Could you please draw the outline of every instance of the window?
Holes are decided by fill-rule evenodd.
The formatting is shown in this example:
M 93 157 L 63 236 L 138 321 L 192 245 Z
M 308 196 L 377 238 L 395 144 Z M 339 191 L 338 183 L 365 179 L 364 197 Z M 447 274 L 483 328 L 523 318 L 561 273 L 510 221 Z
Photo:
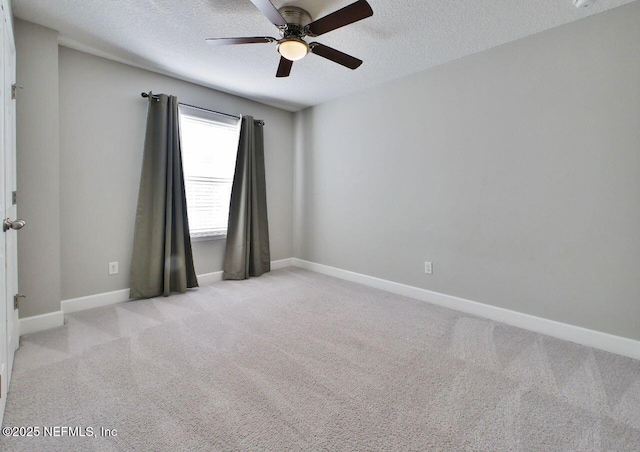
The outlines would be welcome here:
M 231 190 L 235 168 L 240 128 L 240 121 L 235 118 L 227 117 L 191 107 L 181 105 L 179 108 L 181 145 L 187 204 L 187 212 L 191 237 L 196 239 L 215 238 L 222 238 L 226 236 Z

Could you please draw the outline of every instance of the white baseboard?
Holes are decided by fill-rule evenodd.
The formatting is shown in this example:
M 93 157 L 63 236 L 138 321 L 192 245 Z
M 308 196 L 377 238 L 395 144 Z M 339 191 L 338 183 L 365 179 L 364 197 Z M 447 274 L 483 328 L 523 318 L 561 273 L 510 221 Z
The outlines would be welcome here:
M 97 294 L 61 301 L 61 308 L 65 315 L 66 314 L 104 306 L 118 303 L 129 300 L 129 288 L 105 293 Z
M 640 360 L 640 341 L 635 340 L 568 324 L 485 304 L 436 292 L 374 277 L 295 258 L 291 260 L 294 266 L 390 292 L 489 319 L 543 334 L 616 354 Z
M 217 271 L 219 272 L 214 272 L 198 275 L 197 274 L 198 282 L 199 286 L 203 286 L 217 282 L 222 281 L 223 272 L 221 271 Z
M 120 290 L 75 298 L 61 301 L 61 310 L 54 312 L 20 319 L 19 332 L 20 335 L 32 333 L 64 325 L 64 314 L 72 313 L 104 306 L 115 304 L 129 300 L 129 289 L 122 289 Z M 223 272 L 219 271 L 198 275 L 199 284 L 202 286 L 222 281 Z M 288 258 L 271 262 L 271 269 L 275 270 L 293 265 L 293 258 Z
M 640 341 L 635 340 L 576 326 L 477 302 L 395 282 L 295 258 L 290 258 L 271 262 L 271 270 L 294 266 L 412 298 L 481 317 L 561 339 L 573 342 L 631 358 L 640 360 Z M 61 301 L 62 310 L 41 315 L 20 319 L 20 334 L 28 334 L 64 325 L 64 314 L 86 310 L 129 300 L 129 289 L 115 291 Z M 198 280 L 202 286 L 222 280 L 222 271 L 199 275 Z
M 197 276 L 199 285 L 203 286 L 224 280 L 223 279 L 223 271 L 218 271 L 216 272 L 208 273 Z M 271 270 L 275 270 L 287 267 L 293 266 L 293 258 L 288 258 L 271 262 Z
M 23 335 L 46 330 L 64 325 L 64 314 L 62 310 L 57 311 L 45 314 L 27 317 L 19 320 L 19 335 Z
M 129 300 L 129 288 L 115 291 L 86 296 L 62 301 L 61 306 L 62 311 L 66 314 L 108 305 L 115 304 Z M 199 285 L 203 286 L 217 282 L 222 281 L 223 271 L 221 271 L 202 274 L 197 276 Z M 293 258 L 271 261 L 271 269 L 275 270 L 293 265 Z
M 271 262 L 271 270 L 275 270 L 292 266 L 294 265 L 294 258 L 285 258 L 287 259 L 283 259 Z
M 294 266 L 412 298 L 525 329 L 602 350 L 640 360 L 640 341 L 635 340 L 559 322 L 428 290 L 295 258 L 289 258 L 271 262 L 271 270 Z M 20 335 L 32 333 L 64 325 L 64 314 L 100 307 L 129 300 L 129 288 L 116 291 L 61 301 L 60 311 L 20 319 Z M 198 275 L 201 286 L 222 281 L 222 271 Z

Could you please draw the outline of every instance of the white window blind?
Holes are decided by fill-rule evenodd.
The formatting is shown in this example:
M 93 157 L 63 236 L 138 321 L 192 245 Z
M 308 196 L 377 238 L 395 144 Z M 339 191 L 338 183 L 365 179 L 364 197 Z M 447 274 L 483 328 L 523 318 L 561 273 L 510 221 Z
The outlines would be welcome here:
M 222 237 L 226 236 L 232 183 L 234 174 L 239 136 L 239 120 L 186 106 L 180 106 L 180 134 L 186 197 L 190 234 L 192 238 Z

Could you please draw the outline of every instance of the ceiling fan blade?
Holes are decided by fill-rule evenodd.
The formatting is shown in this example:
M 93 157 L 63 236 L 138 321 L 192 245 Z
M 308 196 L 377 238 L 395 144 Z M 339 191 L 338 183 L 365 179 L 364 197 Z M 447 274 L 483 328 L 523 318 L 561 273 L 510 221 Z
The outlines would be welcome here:
M 236 37 L 232 38 L 211 38 L 205 40 L 208 44 L 217 46 L 226 45 L 246 44 L 267 43 L 274 42 L 277 40 L 275 38 L 267 37 Z
M 278 27 L 286 27 L 287 23 L 278 10 L 269 0 L 250 0 L 271 22 Z
M 309 43 L 309 45 L 311 52 L 353 70 L 358 68 L 363 62 L 362 60 L 356 58 L 332 48 L 319 43 Z
M 276 77 L 280 78 L 283 77 L 288 77 L 290 74 L 292 67 L 293 63 L 294 62 L 283 57 L 281 57 L 277 72 Z
M 359 0 L 354 3 L 326 16 L 312 22 L 306 27 L 309 35 L 318 36 L 366 18 L 373 15 L 373 11 L 367 0 Z

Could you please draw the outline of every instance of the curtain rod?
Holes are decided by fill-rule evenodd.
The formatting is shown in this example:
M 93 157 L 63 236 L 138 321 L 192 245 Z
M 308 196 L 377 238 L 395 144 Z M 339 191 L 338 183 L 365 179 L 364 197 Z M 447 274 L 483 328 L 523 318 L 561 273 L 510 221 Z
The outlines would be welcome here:
M 240 120 L 242 117 L 225 113 L 199 107 L 183 103 L 179 103 L 179 105 L 187 107 L 220 115 L 233 118 Z M 143 92 L 141 95 L 144 98 L 150 98 L 150 93 Z M 155 100 L 159 100 L 159 96 L 151 94 L 151 98 Z M 263 126 L 265 121 L 258 120 Z

